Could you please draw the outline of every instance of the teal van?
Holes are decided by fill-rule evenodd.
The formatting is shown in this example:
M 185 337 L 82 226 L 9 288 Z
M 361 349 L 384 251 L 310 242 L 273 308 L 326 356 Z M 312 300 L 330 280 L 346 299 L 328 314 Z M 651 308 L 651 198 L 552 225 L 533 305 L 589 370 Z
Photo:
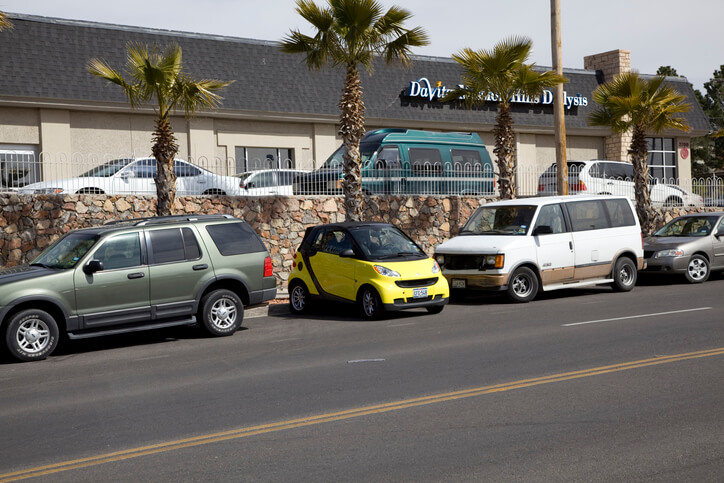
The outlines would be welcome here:
M 365 194 L 475 195 L 494 195 L 495 185 L 492 161 L 479 135 L 475 133 L 437 132 L 391 128 L 369 131 L 360 142 L 362 189 Z M 293 185 L 294 194 L 342 194 L 344 146 L 340 146 L 328 159 L 321 168 L 311 173 L 297 177 Z

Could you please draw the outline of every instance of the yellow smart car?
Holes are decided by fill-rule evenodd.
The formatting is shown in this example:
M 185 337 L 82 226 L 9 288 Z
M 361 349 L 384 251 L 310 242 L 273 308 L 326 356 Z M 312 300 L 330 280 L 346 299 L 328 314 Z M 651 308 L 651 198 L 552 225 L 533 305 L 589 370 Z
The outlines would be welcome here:
M 449 287 L 436 261 L 429 256 L 401 230 L 390 224 L 374 222 L 347 222 L 343 223 L 320 225 L 308 228 L 294 259 L 294 265 L 288 282 L 291 311 L 295 313 L 302 313 L 308 309 L 314 299 L 334 300 L 358 304 L 364 316 L 369 319 L 379 318 L 384 312 L 423 307 L 430 313 L 440 313 L 449 300 Z

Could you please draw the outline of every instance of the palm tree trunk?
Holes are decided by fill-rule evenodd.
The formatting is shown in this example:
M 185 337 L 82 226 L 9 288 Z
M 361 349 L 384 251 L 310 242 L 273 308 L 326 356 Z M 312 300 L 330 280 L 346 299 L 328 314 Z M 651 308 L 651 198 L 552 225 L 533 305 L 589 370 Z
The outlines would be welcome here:
M 493 130 L 495 138 L 495 144 L 494 153 L 496 154 L 499 173 L 499 186 L 501 199 L 514 199 L 516 195 L 515 179 L 517 167 L 517 159 L 515 149 L 515 134 L 512 127 L 513 123 L 509 103 L 500 101 L 498 108 L 498 113 L 496 117 L 496 125 Z
M 154 156 L 157 162 L 157 172 L 155 177 L 155 181 L 157 194 L 157 216 L 163 216 L 173 215 L 176 195 L 176 188 L 175 183 L 176 179 L 173 167 L 173 161 L 178 150 L 178 146 L 169 119 L 164 116 L 155 121 L 156 128 L 153 135 L 154 144 L 152 150 Z
M 647 161 L 648 149 L 645 137 L 645 133 L 641 128 L 634 126 L 631 145 L 629 151 L 632 159 L 636 197 L 636 207 L 642 231 L 645 235 L 649 234 L 653 231 L 655 220 L 655 214 L 652 208 L 649 189 Z
M 360 141 L 364 134 L 364 113 L 365 109 L 362 97 L 362 90 L 358 71 L 356 65 L 350 64 L 347 69 L 343 93 L 339 103 L 339 107 L 341 112 L 339 132 L 343 139 L 345 150 L 343 157 L 344 180 L 343 185 L 346 221 L 360 221 L 362 216 L 362 210 L 360 153 L 359 149 Z

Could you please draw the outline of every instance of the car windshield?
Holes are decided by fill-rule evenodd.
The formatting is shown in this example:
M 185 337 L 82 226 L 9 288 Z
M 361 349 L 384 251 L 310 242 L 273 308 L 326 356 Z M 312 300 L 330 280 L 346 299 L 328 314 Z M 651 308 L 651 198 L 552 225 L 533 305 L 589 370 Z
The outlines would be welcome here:
M 522 206 L 484 206 L 477 209 L 476 211 L 460 232 L 461 235 L 526 235 L 530 227 L 533 216 L 536 210 L 535 206 L 520 205 Z
M 360 247 L 367 258 L 377 260 L 401 258 L 427 258 L 425 252 L 420 248 L 405 234 L 400 230 L 392 226 L 380 225 L 382 226 L 362 226 L 351 229 L 350 232 L 356 242 Z
M 716 225 L 719 217 L 709 216 L 696 216 L 694 217 L 684 217 L 675 219 L 670 222 L 653 234 L 654 237 L 699 237 L 708 236 Z
M 380 145 L 381 141 L 375 142 L 360 142 L 360 166 L 364 166 L 367 162 L 374 154 L 377 149 Z M 327 160 L 322 166 L 321 169 L 340 169 L 343 165 L 344 146 L 340 146 Z
M 108 177 L 112 176 L 129 164 L 135 160 L 132 157 L 127 159 L 114 159 L 81 174 L 80 177 Z
M 98 236 L 94 234 L 82 233 L 71 233 L 57 241 L 41 253 L 30 265 L 33 266 L 41 266 L 49 268 L 53 268 L 66 269 L 74 267 L 78 262 L 98 240 Z

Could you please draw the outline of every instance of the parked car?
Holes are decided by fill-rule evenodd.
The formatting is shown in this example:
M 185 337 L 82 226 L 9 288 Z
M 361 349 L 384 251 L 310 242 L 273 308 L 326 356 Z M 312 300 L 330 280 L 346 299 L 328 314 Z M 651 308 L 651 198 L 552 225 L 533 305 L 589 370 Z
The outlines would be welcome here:
M 19 360 L 28 361 L 43 359 L 52 353 L 62 332 L 72 339 L 85 338 L 182 325 L 200 324 L 211 336 L 229 336 L 241 326 L 245 304 L 253 304 L 272 299 L 277 295 L 271 259 L 259 236 L 243 221 L 227 215 L 193 215 L 121 220 L 96 227 L 71 231 L 47 248 L 28 266 L 21 266 L 0 271 L 0 327 L 10 354 Z
M 157 168 L 155 158 L 150 158 L 132 158 L 114 159 L 92 169 L 74 178 L 44 181 L 27 185 L 17 191 L 22 194 L 41 194 L 64 193 L 93 194 L 157 194 L 154 179 Z M 177 178 L 176 185 L 178 195 L 239 195 L 241 191 L 239 178 L 219 175 L 177 158 L 174 162 L 174 172 Z
M 707 280 L 711 272 L 724 270 L 724 216 L 724 212 L 715 212 L 686 215 L 676 218 L 665 225 L 650 236 L 644 239 L 644 254 L 647 264 L 645 272 L 651 272 L 684 275 L 687 281 L 691 283 L 700 283 Z
M 449 287 L 437 263 L 403 232 L 394 226 L 386 223 L 350 222 L 346 223 L 319 225 L 308 228 L 295 256 L 288 284 L 291 310 L 295 313 L 304 313 L 317 298 L 358 304 L 364 317 L 374 319 L 381 317 L 384 312 L 415 308 L 426 308 L 429 313 L 440 313 L 449 299 Z
M 308 171 L 288 169 L 266 169 L 262 170 L 248 171 L 234 175 L 241 180 L 241 195 L 248 196 L 261 196 L 278 195 L 289 196 L 293 195 L 292 184 L 296 177 L 308 173 Z
M 609 194 L 627 197 L 635 202 L 635 189 L 633 167 L 631 163 L 617 161 L 592 160 L 588 161 L 567 161 L 569 194 L 574 195 Z M 657 208 L 686 207 L 700 207 L 704 205 L 704 201 L 701 196 L 691 193 L 678 186 L 674 185 L 659 183 L 657 178 L 649 177 L 649 188 L 652 205 Z M 553 164 L 539 177 L 538 196 L 548 196 L 557 194 L 557 164 Z
M 492 161 L 479 135 L 475 133 L 435 132 L 401 129 L 378 129 L 365 134 L 360 143 L 362 190 L 365 194 L 437 194 L 488 195 L 493 194 L 495 187 Z M 342 194 L 344 146 L 340 146 L 318 171 L 296 178 L 293 185 L 294 194 Z
M 640 226 L 631 201 L 625 197 L 603 196 L 566 196 L 511 200 L 489 203 L 478 208 L 460 231 L 459 235 L 439 245 L 435 251 L 436 259 L 453 290 L 503 290 L 514 302 L 527 302 L 535 298 L 540 288 L 545 291 L 599 284 L 611 284 L 616 291 L 629 291 L 635 286 L 637 269 L 643 268 L 643 252 Z

